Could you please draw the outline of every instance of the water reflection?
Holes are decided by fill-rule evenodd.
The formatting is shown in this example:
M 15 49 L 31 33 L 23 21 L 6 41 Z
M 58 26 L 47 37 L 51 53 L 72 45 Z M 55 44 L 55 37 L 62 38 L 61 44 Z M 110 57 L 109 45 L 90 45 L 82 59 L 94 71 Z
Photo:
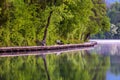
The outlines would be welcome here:
M 105 56 L 107 56 L 105 55 L 110 56 L 110 67 L 106 74 L 106 80 L 120 80 L 120 40 L 98 40 L 98 45 L 94 48 L 96 49 L 89 51 L 92 52 L 97 52 L 97 53 Z
M 0 80 L 120 80 L 120 41 L 116 42 L 117 41 L 103 41 L 99 41 L 97 46 L 93 49 L 94 48 L 88 50 L 88 48 L 86 49 L 78 50 L 80 49 L 70 50 L 68 48 L 68 50 L 45 52 L 44 51 L 40 53 L 41 52 L 37 52 L 15 53 L 11 53 L 10 52 L 9 57 L 5 57 L 9 55 L 5 53 L 1 53 L 0 56 L 2 56 L 0 59 Z M 32 56 L 26 56 L 24 55 L 29 55 L 28 54 Z M 10 57 L 10 56 L 14 56 L 14 57 Z M 18 57 L 15 57 L 16 55 Z M 53 53 L 55 54 L 52 54 Z M 2 58 L 3 57 L 5 58 Z
M 72 51 L 74 52 L 69 52 L 63 53 L 59 55 L 54 54 L 33 56 L 14 57 L 10 57 L 0 58 L 0 80 L 105 80 L 106 78 L 106 73 L 110 65 L 110 58 L 109 56 L 105 56 L 100 54 L 95 54 L 97 53 L 92 54 L 87 51 Z
M 98 45 L 96 46 L 94 50 L 95 50 L 95 52 L 105 55 L 105 54 L 108 55 L 120 55 L 120 42 L 112 42 L 108 43 L 98 43 Z
M 47 55 L 42 55 L 42 57 L 44 64 L 45 69 L 47 76 L 48 80 L 50 80 L 50 76 L 47 65 L 46 56 Z

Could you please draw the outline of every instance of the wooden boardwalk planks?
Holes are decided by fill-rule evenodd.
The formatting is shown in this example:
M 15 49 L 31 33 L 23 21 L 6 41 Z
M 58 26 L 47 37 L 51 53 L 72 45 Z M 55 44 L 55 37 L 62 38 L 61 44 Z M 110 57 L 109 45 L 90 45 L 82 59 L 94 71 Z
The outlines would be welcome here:
M 28 56 L 32 55 L 36 56 L 40 56 L 48 54 L 54 54 L 59 55 L 63 53 L 70 52 L 72 52 L 77 51 L 75 52 L 82 50 L 87 50 L 94 49 L 94 47 L 86 47 L 84 48 L 74 48 L 64 49 L 56 50 L 52 50 L 38 51 L 32 51 L 18 52 L 6 52 L 0 53 L 0 57 L 9 57 L 22 56 Z
M 75 44 L 61 45 L 47 46 L 30 46 L 16 47 L 0 47 L 0 53 L 7 52 L 17 52 L 30 51 L 38 51 L 51 50 L 63 49 L 74 48 L 78 48 L 91 47 L 97 44 L 96 42 L 86 42 L 88 43 L 79 44 Z

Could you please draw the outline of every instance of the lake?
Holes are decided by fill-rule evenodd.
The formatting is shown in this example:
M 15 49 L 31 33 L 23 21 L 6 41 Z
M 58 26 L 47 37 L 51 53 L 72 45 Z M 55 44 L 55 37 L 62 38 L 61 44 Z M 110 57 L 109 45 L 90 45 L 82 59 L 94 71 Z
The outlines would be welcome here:
M 92 41 L 96 41 L 99 43 L 93 48 L 83 49 L 69 50 L 61 52 L 62 51 L 54 52 L 46 52 L 50 54 L 41 54 L 37 55 L 21 56 L 5 56 L 0 57 L 0 80 L 120 80 L 120 41 L 118 40 L 90 40 Z

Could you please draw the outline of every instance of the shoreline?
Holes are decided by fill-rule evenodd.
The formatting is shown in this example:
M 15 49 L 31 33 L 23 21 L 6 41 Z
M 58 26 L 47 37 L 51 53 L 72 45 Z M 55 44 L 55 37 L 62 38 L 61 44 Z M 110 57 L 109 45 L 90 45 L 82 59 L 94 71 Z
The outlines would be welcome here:
M 14 47 L 0 47 L 0 53 L 4 53 L 5 52 L 9 53 L 14 52 L 20 52 L 33 51 L 43 51 L 50 50 L 48 51 L 55 50 L 67 49 L 72 48 L 72 49 L 76 48 L 80 48 L 93 47 L 98 43 L 94 41 L 89 41 L 91 42 L 87 42 L 80 44 L 73 44 L 59 45 L 45 46 L 28 46 Z

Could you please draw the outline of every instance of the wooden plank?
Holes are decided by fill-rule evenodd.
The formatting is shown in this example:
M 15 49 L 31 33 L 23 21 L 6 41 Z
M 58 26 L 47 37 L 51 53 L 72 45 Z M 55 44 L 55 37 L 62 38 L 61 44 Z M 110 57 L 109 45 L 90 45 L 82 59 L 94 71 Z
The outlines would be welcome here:
M 82 47 L 80 48 L 87 47 L 91 47 L 97 44 L 96 42 L 86 42 L 88 43 L 78 44 L 73 44 L 61 45 L 47 46 L 29 46 L 15 47 L 0 47 L 0 53 L 5 52 L 18 52 L 21 51 L 19 52 L 26 51 L 34 51 L 47 50 L 51 50 L 62 49 L 73 48 Z
M 75 51 L 86 50 L 94 49 L 94 47 L 87 47 L 83 48 L 73 48 L 65 49 L 57 50 L 59 49 L 55 50 L 51 50 L 39 51 L 34 51 L 20 52 L 10 52 L 6 53 L 8 52 L 0 53 L 0 57 L 9 57 L 22 56 L 26 56 L 30 55 L 28 56 L 32 55 L 36 56 L 34 55 L 38 56 L 37 55 L 39 56 L 49 54 L 54 54 L 59 55 L 63 53 Z

